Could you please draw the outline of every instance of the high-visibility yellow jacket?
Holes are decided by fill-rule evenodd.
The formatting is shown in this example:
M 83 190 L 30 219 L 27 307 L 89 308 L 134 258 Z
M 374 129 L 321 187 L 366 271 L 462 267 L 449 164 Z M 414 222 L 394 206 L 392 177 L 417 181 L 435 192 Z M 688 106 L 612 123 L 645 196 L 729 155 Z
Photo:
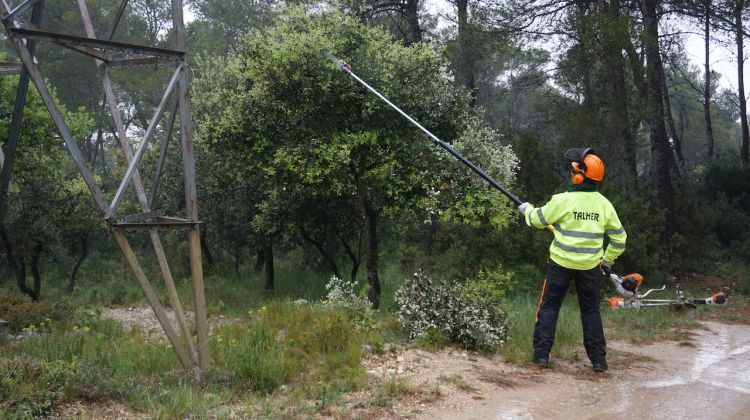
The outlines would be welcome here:
M 603 195 L 595 191 L 575 191 L 561 193 L 553 196 L 547 204 L 540 208 L 529 206 L 525 209 L 524 216 L 526 223 L 530 226 L 542 229 L 549 225 L 554 226 L 554 239 L 550 247 L 550 258 L 559 265 L 570 269 L 587 270 L 596 267 L 601 259 L 611 263 L 624 252 L 626 245 L 626 233 L 613 206 Z M 603 251 L 604 235 L 609 237 L 608 247 Z

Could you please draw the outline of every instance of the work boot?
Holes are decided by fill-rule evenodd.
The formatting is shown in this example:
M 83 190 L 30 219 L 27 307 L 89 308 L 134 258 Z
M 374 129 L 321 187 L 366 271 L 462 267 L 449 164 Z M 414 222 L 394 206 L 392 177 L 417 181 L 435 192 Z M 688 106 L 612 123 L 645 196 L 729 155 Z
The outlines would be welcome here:
M 545 368 L 551 368 L 551 366 L 550 362 L 548 358 L 538 357 L 534 357 L 532 361 L 534 364 L 540 367 Z
M 596 372 L 604 372 L 608 370 L 608 366 L 606 361 L 598 361 L 596 362 L 592 362 L 593 370 Z

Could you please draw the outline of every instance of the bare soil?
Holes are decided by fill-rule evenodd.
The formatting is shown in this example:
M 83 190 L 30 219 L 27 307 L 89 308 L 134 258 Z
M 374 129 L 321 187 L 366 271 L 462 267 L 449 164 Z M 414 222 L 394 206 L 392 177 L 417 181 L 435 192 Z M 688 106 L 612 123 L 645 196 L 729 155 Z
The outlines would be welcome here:
M 695 331 L 682 340 L 636 345 L 620 342 L 609 343 L 609 372 L 602 374 L 593 373 L 588 362 L 557 363 L 552 369 L 508 365 L 498 357 L 490 358 L 452 351 L 425 354 L 417 349 L 400 354 L 404 373 L 400 377 L 416 389 L 419 397 L 407 396 L 377 413 L 371 413 L 372 418 L 455 419 L 618 418 L 632 419 L 651 418 L 692 418 L 704 416 L 726 419 L 746 419 L 750 404 L 750 326 L 707 322 L 703 330 Z M 393 360 L 375 365 L 393 369 Z M 440 395 L 430 400 L 428 396 L 435 394 L 436 386 Z

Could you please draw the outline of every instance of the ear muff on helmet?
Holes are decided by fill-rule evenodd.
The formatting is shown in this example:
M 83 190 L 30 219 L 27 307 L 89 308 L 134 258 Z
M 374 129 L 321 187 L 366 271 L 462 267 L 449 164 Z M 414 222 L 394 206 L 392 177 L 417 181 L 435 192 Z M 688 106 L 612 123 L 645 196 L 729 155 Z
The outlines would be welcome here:
M 571 180 L 572 184 L 576 185 L 584 183 L 585 178 L 585 170 L 581 167 L 582 165 L 577 162 L 571 162 L 572 171 L 572 176 Z

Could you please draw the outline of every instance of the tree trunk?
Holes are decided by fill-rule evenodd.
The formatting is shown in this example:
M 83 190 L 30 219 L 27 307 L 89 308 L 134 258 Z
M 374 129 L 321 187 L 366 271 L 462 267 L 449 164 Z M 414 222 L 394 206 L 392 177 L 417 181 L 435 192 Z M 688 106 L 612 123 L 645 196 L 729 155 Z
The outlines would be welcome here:
M 736 0 L 735 16 L 736 32 L 738 80 L 738 92 L 742 137 L 740 154 L 742 163 L 746 165 L 750 164 L 749 158 L 750 136 L 748 124 L 747 109 L 747 105 L 744 86 L 744 69 L 743 28 L 742 17 L 744 0 Z
M 468 21 L 468 0 L 457 0 L 458 28 L 458 41 L 459 47 L 457 72 L 460 85 L 470 93 L 472 105 L 473 106 L 476 100 L 476 87 L 474 73 L 473 55 L 471 49 L 472 47 L 470 37 L 470 29 Z
M 359 248 L 356 254 L 345 238 L 339 237 L 344 247 L 344 248 L 352 263 L 352 266 L 350 274 L 350 281 L 355 282 L 356 278 L 361 261 L 360 255 Z
M 650 120 L 651 167 L 654 185 L 662 205 L 666 212 L 666 217 L 662 240 L 662 244 L 665 250 L 675 230 L 673 189 L 669 163 L 673 159 L 666 132 L 663 104 L 663 89 L 661 85 L 661 79 L 662 67 L 658 33 L 657 0 L 642 0 L 644 24 L 643 41 L 647 62 L 646 76 L 648 89 L 647 103 Z
M 92 155 L 91 160 L 91 167 L 94 168 L 96 164 L 97 158 L 99 154 L 99 152 L 100 146 L 103 140 L 102 131 L 101 127 L 97 132 L 97 138 L 95 143 L 94 143 Z
M 36 300 L 40 299 L 41 297 L 40 291 L 41 287 L 40 257 L 43 249 L 43 245 L 41 241 L 36 241 L 35 245 L 33 249 L 31 265 L 31 269 L 33 278 L 33 287 Z
M 265 291 L 273 291 L 275 288 L 274 265 L 274 258 L 273 249 L 271 245 L 265 245 L 264 248 L 264 257 L 265 262 L 264 264 L 265 268 L 264 272 L 265 276 Z
M 354 175 L 357 189 L 357 193 L 361 209 L 365 218 L 367 233 L 367 278 L 370 288 L 368 291 L 368 298 L 375 309 L 379 309 L 381 289 L 378 272 L 379 258 L 378 217 L 378 212 L 372 204 L 369 199 L 367 186 L 359 169 L 352 168 Z M 360 168 L 364 166 L 360 163 Z
M 373 210 L 371 205 L 367 204 L 367 208 L 365 210 L 366 216 L 368 248 L 367 263 L 367 277 L 370 288 L 368 292 L 368 297 L 370 301 L 375 309 L 379 309 L 381 289 L 378 271 L 379 267 L 379 255 L 378 220 L 378 216 L 377 212 Z
M 669 133 L 672 139 L 672 145 L 676 159 L 679 164 L 677 169 L 679 170 L 679 165 L 684 164 L 685 160 L 681 148 L 681 137 L 678 135 L 671 108 L 671 99 L 665 75 L 662 67 L 662 76 L 663 98 L 667 123 L 669 129 Z
M 254 270 L 257 272 L 262 270 L 265 262 L 265 256 L 263 248 L 262 247 L 257 250 L 256 257 L 256 262 L 254 266 Z
M 583 87 L 583 107 L 587 113 L 592 113 L 594 106 L 594 98 L 592 86 L 591 68 L 592 68 L 589 56 L 589 51 L 591 48 L 591 41 L 592 35 L 590 29 L 584 24 L 576 24 L 578 43 L 579 48 L 576 55 L 577 65 L 582 77 Z M 581 2 L 577 2 L 576 19 L 582 20 L 586 15 L 586 5 Z
M 241 275 L 240 274 L 241 260 L 241 249 L 240 247 L 235 245 L 234 250 L 234 269 L 237 276 Z M 256 268 L 256 272 L 260 270 Z M 261 265 L 261 269 L 262 267 L 262 263 L 260 263 Z
M 203 228 L 200 232 L 200 243 L 202 254 L 205 258 L 206 262 L 206 269 L 209 270 L 213 269 L 215 265 L 215 262 L 207 242 L 206 235 L 207 237 L 207 230 Z
M 422 41 L 422 31 L 419 24 L 418 12 L 419 8 L 419 0 L 406 0 L 406 14 L 408 23 L 408 27 L 406 43 L 408 45 Z
M 339 269 L 333 256 L 325 247 L 322 241 L 317 241 L 310 236 L 308 231 L 304 227 L 300 225 L 299 228 L 302 235 L 304 239 L 313 245 L 316 249 L 324 258 L 333 272 L 336 277 L 340 279 L 343 279 Z
M 429 224 L 426 241 L 426 256 L 432 256 L 434 251 L 435 243 L 435 239 L 437 235 L 439 228 L 439 222 L 438 218 L 434 218 L 437 220 L 432 220 L 430 224 Z
M 84 233 L 80 236 L 81 254 L 75 264 L 69 280 L 68 287 L 68 291 L 72 292 L 75 287 L 77 273 L 80 267 L 87 256 L 88 244 L 88 235 Z
M 34 301 L 38 301 L 38 297 L 35 293 L 33 289 L 28 287 L 26 283 L 26 267 L 22 257 L 18 259 L 14 256 L 14 251 L 8 238 L 7 232 L 5 227 L 4 222 L 0 221 L 0 241 L 4 247 L 6 258 L 10 266 L 16 277 L 16 281 L 20 291 L 29 296 Z
M 705 8 L 705 18 L 704 27 L 705 35 L 704 39 L 705 57 L 705 75 L 704 98 L 705 133 L 706 137 L 707 153 L 708 158 L 712 158 L 714 155 L 714 141 L 710 111 L 711 95 L 711 86 L 710 55 L 710 44 L 709 46 L 710 26 L 711 0 L 704 0 Z
M 606 47 L 607 72 L 612 94 L 613 121 L 618 142 L 623 148 L 627 179 L 627 183 L 629 190 L 633 191 L 637 189 L 636 139 L 630 128 L 630 115 L 628 107 L 628 99 L 626 83 L 624 58 L 622 52 L 625 47 L 623 43 L 623 37 L 618 29 L 620 25 L 620 0 L 612 0 L 609 9 L 603 0 L 599 0 L 599 7 L 606 36 Z

